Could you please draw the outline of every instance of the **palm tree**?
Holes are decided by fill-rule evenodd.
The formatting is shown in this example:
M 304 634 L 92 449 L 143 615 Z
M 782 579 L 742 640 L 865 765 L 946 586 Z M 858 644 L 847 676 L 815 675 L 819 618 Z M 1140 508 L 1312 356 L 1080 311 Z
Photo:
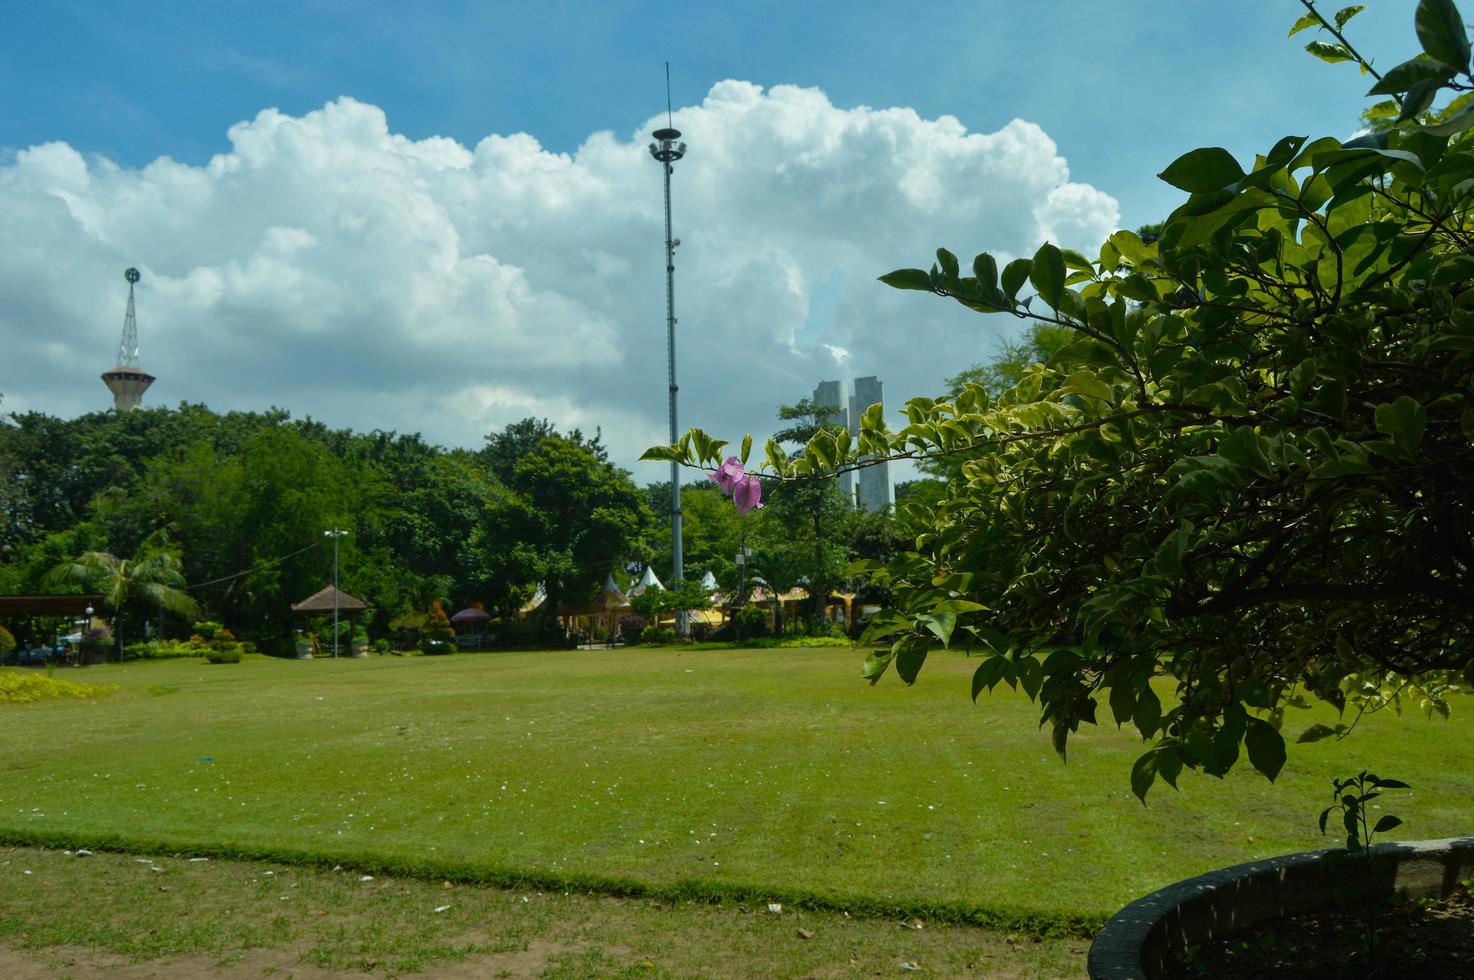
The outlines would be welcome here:
M 112 610 L 115 646 L 120 661 L 122 656 L 124 618 L 136 609 L 153 609 L 192 617 L 199 613 L 199 605 L 184 589 L 185 583 L 178 551 L 170 545 L 166 529 L 160 528 L 142 542 L 131 559 L 121 559 L 107 552 L 90 551 L 52 568 L 45 577 L 46 584 L 72 583 L 101 592 L 106 605 Z

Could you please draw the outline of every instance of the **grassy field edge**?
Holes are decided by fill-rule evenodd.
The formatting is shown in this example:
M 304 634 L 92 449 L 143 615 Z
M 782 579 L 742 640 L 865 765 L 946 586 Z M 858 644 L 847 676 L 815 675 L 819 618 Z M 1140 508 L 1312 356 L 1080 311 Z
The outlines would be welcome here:
M 342 866 L 378 875 L 512 889 L 538 889 L 625 898 L 696 902 L 714 905 L 780 903 L 787 908 L 881 919 L 919 918 L 930 922 L 971 926 L 1051 938 L 1094 936 L 1108 916 L 1086 914 L 1063 914 L 993 907 L 953 901 L 894 902 L 858 894 L 825 893 L 742 882 L 715 882 L 686 879 L 664 884 L 610 876 L 554 873 L 443 860 L 397 861 L 362 851 L 320 852 L 296 848 L 190 843 L 121 834 L 76 834 L 54 831 L 0 828 L 0 846 L 27 847 L 173 857 L 205 857 L 226 860 L 267 862 L 296 867 L 324 869 Z

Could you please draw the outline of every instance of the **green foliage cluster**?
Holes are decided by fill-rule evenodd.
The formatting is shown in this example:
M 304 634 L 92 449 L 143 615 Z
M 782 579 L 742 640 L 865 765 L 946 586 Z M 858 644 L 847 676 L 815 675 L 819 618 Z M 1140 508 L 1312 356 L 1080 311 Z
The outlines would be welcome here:
M 1245 167 L 1224 147 L 1186 152 L 1160 175 L 1187 195 L 1152 242 L 1120 230 L 1092 257 L 1050 244 L 1005 265 L 983 252 L 966 268 L 944 248 L 930 269 L 903 269 L 881 277 L 888 285 L 950 299 L 977 313 L 1018 317 L 1070 338 L 1001 392 L 967 378 L 952 395 L 908 402 L 903 427 L 892 432 L 877 405 L 863 415 L 858 434 L 817 432 L 797 459 L 769 441 L 766 468 L 781 480 L 772 497 L 877 456 L 933 461 L 945 475 L 945 490 L 924 504 L 913 551 L 856 566 L 893 595 L 864 636 L 891 640 L 864 668 L 872 683 L 891 667 L 912 684 L 932 649 L 961 643 L 984 654 L 972 683 L 973 697 L 1007 683 L 1034 699 L 1062 757 L 1072 734 L 1104 712 L 1151 743 L 1130 776 L 1136 795 L 1188 768 L 1222 777 L 1242 756 L 1272 780 L 1285 763 L 1284 709 L 1318 699 L 1344 711 L 1408 702 L 1444 714 L 1449 691 L 1474 684 L 1474 160 L 1474 85 L 1464 24 L 1450 0 L 1421 0 L 1415 22 L 1423 54 L 1380 75 L 1348 44 L 1342 31 L 1356 10 L 1328 21 L 1313 9 L 1300 24 L 1335 34 L 1337 49 L 1317 41 L 1312 54 L 1359 63 L 1400 109 L 1389 127 L 1352 140 L 1286 135 Z M 653 449 L 648 457 L 711 466 L 726 444 L 695 430 L 675 446 Z M 1152 681 L 1165 674 L 1174 695 L 1164 702 Z M 1302 740 L 1335 730 L 1313 725 Z
M 713 604 L 710 593 L 702 588 L 699 579 L 685 578 L 678 584 L 674 584 L 668 589 L 649 589 L 630 598 L 630 607 L 634 613 L 649 618 L 672 615 L 679 611 L 697 611 L 710 609 Z
M 118 689 L 118 685 L 99 685 L 76 683 L 28 671 L 0 669 L 0 703 L 18 704 L 58 698 L 94 699 L 110 694 Z
M 480 599 L 497 616 L 511 617 L 546 574 L 571 606 L 594 592 L 603 577 L 629 559 L 644 558 L 649 516 L 629 475 L 610 464 L 597 436 L 561 435 L 546 421 L 525 420 L 489 437 L 484 451 L 444 450 L 414 435 L 336 430 L 280 412 L 220 414 L 189 404 L 127 413 L 96 413 L 69 420 L 25 412 L 0 429 L 0 459 L 18 478 L 6 481 L 6 504 L 0 508 L 0 593 L 28 593 L 115 585 L 103 610 L 126 641 L 136 638 L 144 618 L 165 635 L 186 635 L 194 608 L 158 602 L 160 585 L 192 599 L 206 617 L 275 652 L 299 624 L 288 607 L 332 580 L 333 549 L 321 533 L 332 526 L 351 529 L 339 542 L 342 589 L 370 601 L 369 634 L 385 638 L 394 619 L 438 600 L 459 606 Z M 64 583 L 46 578 L 49 570 L 94 555 Z M 55 624 L 16 622 L 27 641 L 48 637 Z M 139 576 L 149 558 L 178 577 L 145 582 Z M 563 502 L 555 515 L 544 510 L 549 499 Z
M 8 654 L 16 648 L 16 640 L 9 630 L 0 624 L 0 655 Z

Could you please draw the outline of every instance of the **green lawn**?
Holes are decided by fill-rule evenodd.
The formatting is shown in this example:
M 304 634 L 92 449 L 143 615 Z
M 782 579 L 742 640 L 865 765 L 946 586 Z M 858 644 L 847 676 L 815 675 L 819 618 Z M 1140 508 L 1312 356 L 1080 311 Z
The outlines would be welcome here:
M 856 911 L 909 910 L 1003 924 L 1090 923 L 1155 887 L 1226 863 L 1331 844 L 1314 827 L 1332 775 L 1367 767 L 1413 784 L 1385 802 L 1406 821 L 1403 840 L 1470 833 L 1474 703 L 1459 699 L 1451 722 L 1384 715 L 1363 719 L 1351 739 L 1296 746 L 1276 786 L 1242 766 L 1225 782 L 1185 773 L 1179 794 L 1159 785 L 1144 808 L 1130 795 L 1127 776 L 1141 743 L 1112 725 L 1073 739 L 1067 766 L 1055 758 L 1026 698 L 1006 691 L 969 703 L 967 680 L 974 662 L 956 654 L 933 657 L 915 689 L 889 679 L 873 689 L 859 679 L 860 654 L 843 649 L 691 652 L 637 649 L 300 662 L 252 658 L 238 665 L 168 662 L 86 668 L 57 674 L 123 688 L 104 700 L 0 705 L 0 840 L 301 859 L 502 883 L 517 879 L 658 896 L 768 896 L 794 903 L 807 896 Z M 1300 713 L 1287 724 L 1292 735 L 1322 716 Z

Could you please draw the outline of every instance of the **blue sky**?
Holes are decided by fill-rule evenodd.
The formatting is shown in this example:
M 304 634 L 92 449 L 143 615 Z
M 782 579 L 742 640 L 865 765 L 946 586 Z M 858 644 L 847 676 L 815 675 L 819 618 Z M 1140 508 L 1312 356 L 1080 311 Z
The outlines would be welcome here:
M 1170 207 L 1175 195 L 1152 178 L 1175 155 L 1207 141 L 1247 154 L 1286 134 L 1350 132 L 1364 100 L 1341 78 L 1354 68 L 1321 65 L 1284 36 L 1301 5 L 1287 0 L 1066 2 L 892 3 L 501 3 L 195 2 L 184 4 L 53 0 L 12 6 L 0 47 L 0 148 L 56 139 L 134 166 L 162 155 L 197 164 L 224 148 L 224 129 L 270 105 L 298 114 L 344 94 L 383 107 L 393 129 L 413 138 L 443 134 L 470 145 L 488 132 L 529 132 L 551 150 L 572 151 L 594 130 L 632 128 L 663 105 L 663 62 L 670 59 L 676 101 L 696 99 L 722 78 L 819 87 L 839 106 L 910 106 L 926 117 L 954 114 L 971 130 L 989 131 L 1017 116 L 1041 125 L 1070 162 L 1072 176 L 1117 196 L 1127 222 L 1144 221 Z M 1373 1 L 1352 23 L 1353 40 L 1390 65 L 1416 52 L 1409 0 Z
M 1221 144 L 1244 159 L 1286 134 L 1349 136 L 1369 85 L 1349 66 L 1318 63 L 1285 33 L 1302 8 L 1291 0 L 917 3 L 160 3 L 56 1 L 10 5 L 0 47 L 0 244 L 12 258 L 0 271 L 0 384 L 8 409 L 68 414 L 99 407 L 101 362 L 117 342 L 125 264 L 145 269 L 138 311 L 145 367 L 161 376 L 146 402 L 206 401 L 217 408 L 287 407 L 341 425 L 419 430 L 447 444 L 477 445 L 483 432 L 530 413 L 607 432 L 624 464 L 664 432 L 664 396 L 658 169 L 643 153 L 645 134 L 664 109 L 663 62 L 669 58 L 677 120 L 692 145 L 675 183 L 683 419 L 730 436 L 771 427 L 773 407 L 806 395 L 821 378 L 881 374 L 889 402 L 935 391 L 944 377 L 988 355 L 1013 327 L 874 286 L 875 274 L 928 261 L 935 246 L 1025 255 L 1046 237 L 1089 251 L 1109 229 L 1161 219 L 1181 197 L 1153 176 L 1182 151 Z M 1374 0 L 1351 25 L 1352 40 L 1386 66 L 1415 53 L 1412 0 Z

